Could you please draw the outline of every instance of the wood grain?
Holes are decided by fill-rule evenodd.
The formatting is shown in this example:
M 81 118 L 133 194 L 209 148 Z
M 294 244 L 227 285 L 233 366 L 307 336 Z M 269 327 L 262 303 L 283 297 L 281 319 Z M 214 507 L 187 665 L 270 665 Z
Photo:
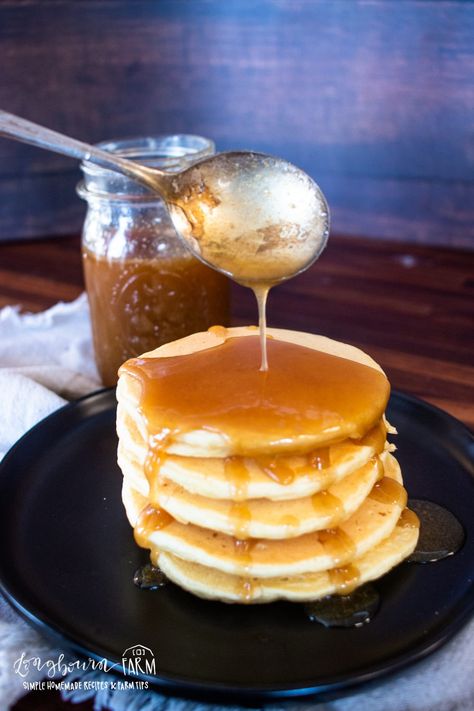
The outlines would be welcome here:
M 469 425 L 474 427 L 474 255 L 461 251 L 351 237 L 333 237 L 319 261 L 305 273 L 274 289 L 269 298 L 268 317 L 270 325 L 315 332 L 352 343 L 366 350 L 381 363 L 394 387 L 417 395 L 446 410 Z M 0 306 L 18 303 L 26 310 L 36 311 L 49 307 L 60 299 L 71 300 L 83 290 L 79 238 L 0 244 Z M 235 286 L 233 292 L 233 323 L 240 324 L 255 323 L 257 316 L 253 296 L 247 289 Z
M 467 248 L 474 246 L 474 205 L 472 116 L 474 105 L 474 44 L 474 3 L 447 0 L 263 0 L 257 3 L 247 0 L 159 0 L 90 0 L 78 4 L 62 0 L 3 0 L 0 4 L 0 106 L 91 142 L 119 136 L 193 131 L 216 139 L 219 148 L 252 148 L 280 154 L 307 170 L 320 184 L 329 199 L 335 232 Z M 0 139 L 0 239 L 79 232 L 83 208 L 73 191 L 80 172 L 71 160 Z

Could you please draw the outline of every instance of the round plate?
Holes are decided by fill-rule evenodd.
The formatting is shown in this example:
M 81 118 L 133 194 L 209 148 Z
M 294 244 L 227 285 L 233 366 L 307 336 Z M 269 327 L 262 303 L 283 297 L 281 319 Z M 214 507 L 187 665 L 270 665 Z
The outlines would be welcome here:
M 474 568 L 474 482 L 471 453 L 474 440 L 467 429 L 452 417 L 410 396 L 393 394 L 387 417 L 398 428 L 397 451 L 409 495 L 438 502 L 453 512 L 465 527 L 466 542 L 458 554 L 432 565 L 403 564 L 375 583 L 383 601 L 372 622 L 360 628 L 327 629 L 308 619 L 302 605 L 281 602 L 258 606 L 229 605 L 201 600 L 170 584 L 157 592 L 138 590 L 131 581 L 136 568 L 147 560 L 147 554 L 136 546 L 120 500 L 121 473 L 116 464 L 115 402 L 114 391 L 102 391 L 60 409 L 33 428 L 12 449 L 0 467 L 0 574 L 3 592 L 21 614 L 60 644 L 90 657 L 105 658 L 120 665 L 123 651 L 138 643 L 153 650 L 157 675 L 143 677 L 169 693 L 212 700 L 253 703 L 290 697 L 339 695 L 347 688 L 390 672 L 433 651 L 460 627 L 474 607 L 474 590 L 471 573 Z

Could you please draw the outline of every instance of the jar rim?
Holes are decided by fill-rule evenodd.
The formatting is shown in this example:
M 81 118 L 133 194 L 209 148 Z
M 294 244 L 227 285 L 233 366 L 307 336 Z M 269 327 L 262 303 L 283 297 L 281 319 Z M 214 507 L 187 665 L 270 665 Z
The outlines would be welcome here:
M 163 204 L 162 198 L 156 195 L 150 189 L 149 193 L 137 194 L 122 192 L 110 192 L 93 189 L 87 186 L 85 180 L 81 180 L 76 185 L 76 192 L 80 198 L 87 200 L 92 199 L 96 201 L 110 202 L 127 204 L 128 203 L 147 203 L 147 205 L 154 203 Z
M 132 160 L 144 157 L 144 163 L 159 158 L 166 160 L 193 156 L 193 160 L 198 160 L 203 156 L 216 149 L 213 140 L 194 134 L 158 134 L 153 136 L 135 136 L 124 138 L 112 139 L 93 144 L 99 148 Z M 89 172 L 102 173 L 111 171 L 84 159 L 81 163 L 81 168 Z M 178 163 L 174 159 L 172 163 Z
M 137 136 L 104 141 L 94 144 L 99 148 L 152 167 L 154 166 L 172 172 L 177 172 L 215 151 L 215 145 L 212 140 L 196 134 L 159 134 L 152 136 Z M 160 202 L 160 198 L 144 187 L 125 176 L 85 160 L 80 163 L 84 179 L 78 183 L 76 190 L 80 197 L 85 199 L 92 198 L 125 202 L 131 201 Z

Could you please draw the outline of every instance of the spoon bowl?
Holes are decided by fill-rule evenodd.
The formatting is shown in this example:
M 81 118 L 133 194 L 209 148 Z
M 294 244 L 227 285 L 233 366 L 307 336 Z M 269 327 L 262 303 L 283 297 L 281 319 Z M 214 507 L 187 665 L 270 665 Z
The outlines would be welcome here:
M 329 229 L 329 215 L 327 203 L 320 189 L 308 175 L 293 165 L 279 158 L 255 152 L 229 152 L 208 157 L 171 178 L 165 197 L 174 226 L 191 251 L 203 261 L 241 283 L 248 285 L 259 283 L 275 284 L 287 279 L 302 271 L 318 258 L 327 241 Z
M 161 195 L 166 203 L 176 230 L 192 252 L 203 261 L 242 284 L 268 288 L 301 272 L 316 260 L 326 244 L 329 228 L 328 208 L 321 190 L 306 173 L 282 159 L 255 152 L 227 152 L 204 158 L 181 172 L 167 172 L 131 161 L 123 157 L 69 137 L 0 110 L 0 134 L 15 139 L 90 162 L 126 175 Z

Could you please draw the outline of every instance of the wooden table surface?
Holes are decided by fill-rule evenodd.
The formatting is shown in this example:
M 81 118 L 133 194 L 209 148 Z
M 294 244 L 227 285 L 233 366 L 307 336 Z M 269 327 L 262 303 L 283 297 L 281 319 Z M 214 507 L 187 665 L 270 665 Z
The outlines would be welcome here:
M 303 274 L 274 289 L 269 298 L 268 325 L 316 332 L 360 346 L 382 365 L 394 387 L 416 395 L 446 410 L 474 428 L 474 253 L 353 237 L 331 236 L 328 247 L 316 264 Z M 49 307 L 58 301 L 74 299 L 83 289 L 79 239 L 69 237 L 29 242 L 0 243 L 0 306 L 19 303 L 24 310 L 36 311 Z M 246 288 L 234 287 L 232 311 L 234 324 L 255 323 L 256 308 L 252 294 Z
M 333 236 L 320 260 L 304 274 L 274 289 L 269 300 L 268 317 L 269 325 L 311 331 L 352 343 L 369 352 L 385 369 L 393 387 L 416 395 L 446 410 L 474 428 L 474 253 L 426 247 L 368 239 Z M 23 310 L 36 311 L 49 307 L 59 300 L 73 300 L 83 289 L 79 239 L 69 237 L 29 242 L 0 244 L 0 306 L 19 304 Z M 236 286 L 233 290 L 233 324 L 247 324 L 256 322 L 256 307 L 250 291 Z M 15 705 L 16 711 L 51 710 L 68 707 L 55 692 L 30 693 Z M 92 704 L 88 702 L 69 707 L 81 711 L 92 709 Z

